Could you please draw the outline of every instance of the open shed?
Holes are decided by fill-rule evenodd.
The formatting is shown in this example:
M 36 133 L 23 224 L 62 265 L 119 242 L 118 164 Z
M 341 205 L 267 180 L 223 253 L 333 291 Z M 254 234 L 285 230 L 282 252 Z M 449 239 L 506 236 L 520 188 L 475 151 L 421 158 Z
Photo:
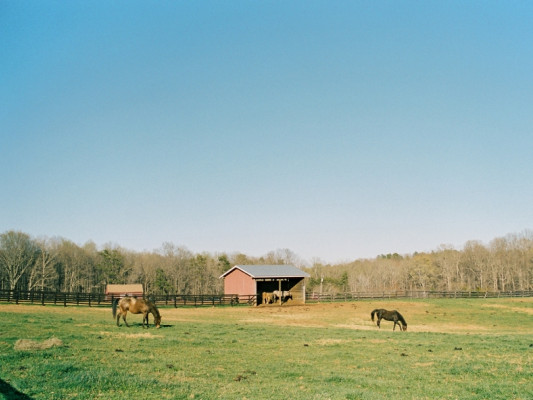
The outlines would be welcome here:
M 220 278 L 224 278 L 224 291 L 226 295 L 237 295 L 240 299 L 252 296 L 257 296 L 256 305 L 263 304 L 263 299 L 262 294 L 266 292 L 270 293 L 278 290 L 291 292 L 293 302 L 305 303 L 305 278 L 311 277 L 309 274 L 291 265 L 237 265 L 224 273 Z
M 141 297 L 144 295 L 143 284 L 107 284 L 105 292 L 106 299 L 116 298 L 120 297 L 129 296 Z

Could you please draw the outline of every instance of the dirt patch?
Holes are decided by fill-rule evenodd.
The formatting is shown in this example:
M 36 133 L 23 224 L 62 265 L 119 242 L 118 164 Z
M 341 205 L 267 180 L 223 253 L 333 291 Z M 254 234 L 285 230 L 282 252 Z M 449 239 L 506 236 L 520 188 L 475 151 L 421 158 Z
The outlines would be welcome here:
M 357 330 L 375 330 L 378 328 L 374 325 L 365 325 L 364 323 L 360 322 L 361 323 L 351 324 L 335 324 L 334 326 L 339 328 L 343 328 Z
M 317 343 L 315 344 L 324 346 L 331 345 L 335 345 L 349 342 L 349 340 L 345 339 L 322 339 L 315 342 Z
M 123 334 L 119 335 L 128 338 L 137 338 L 150 339 L 161 338 L 164 336 L 158 335 L 154 335 L 150 333 L 146 332 L 147 333 L 131 334 Z
M 421 367 L 430 367 L 434 365 L 434 362 L 426 362 L 424 363 L 415 363 L 414 366 Z
M 59 347 L 63 345 L 63 342 L 59 339 L 55 338 L 51 338 L 44 341 L 38 341 L 27 339 L 20 339 L 15 343 L 14 348 L 15 350 L 28 351 L 44 350 L 57 346 Z

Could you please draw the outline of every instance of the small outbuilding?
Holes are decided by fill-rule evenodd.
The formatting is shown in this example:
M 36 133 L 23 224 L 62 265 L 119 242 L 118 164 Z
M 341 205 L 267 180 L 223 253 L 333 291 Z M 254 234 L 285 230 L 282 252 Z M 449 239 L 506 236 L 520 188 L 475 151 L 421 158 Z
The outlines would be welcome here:
M 143 297 L 144 293 L 143 286 L 142 284 L 109 284 L 106 286 L 105 295 L 106 299 L 109 300 L 112 298 L 115 298 L 128 296 Z
M 296 302 L 301 304 L 305 303 L 305 278 L 310 278 L 309 274 L 291 265 L 236 265 L 219 277 L 224 279 L 224 291 L 226 295 L 234 295 L 238 296 L 240 300 L 256 297 L 256 305 L 264 304 L 263 293 L 270 293 L 277 291 L 290 292 L 292 302 Z

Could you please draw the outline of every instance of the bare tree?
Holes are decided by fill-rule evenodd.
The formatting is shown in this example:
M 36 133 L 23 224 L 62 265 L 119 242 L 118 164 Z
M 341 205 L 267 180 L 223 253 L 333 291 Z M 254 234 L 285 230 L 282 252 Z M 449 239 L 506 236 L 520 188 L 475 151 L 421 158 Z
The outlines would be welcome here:
M 460 257 L 460 252 L 456 250 L 451 246 L 441 245 L 438 250 L 434 255 L 436 265 L 440 276 L 441 284 L 445 290 L 450 291 L 457 289 L 456 285 L 458 280 L 457 272 L 459 267 Z
M 83 248 L 68 240 L 62 239 L 57 246 L 57 252 L 55 265 L 58 275 L 58 279 L 56 285 L 57 289 L 70 292 L 74 292 L 86 290 L 89 291 L 94 287 L 95 266 L 96 262 L 95 257 L 98 255 L 92 254 L 90 246 Z
M 13 231 L 8 231 L 0 236 L 0 265 L 6 274 L 10 290 L 14 290 L 17 284 L 24 274 L 34 266 L 39 250 L 35 242 L 25 233 Z
M 486 247 L 480 241 L 469 241 L 464 245 L 463 256 L 463 265 L 467 272 L 470 283 L 469 285 L 470 289 L 487 289 L 488 278 L 488 265 L 489 253 Z
M 48 239 L 43 238 L 36 241 L 39 248 L 38 255 L 34 266 L 30 271 L 28 281 L 28 289 L 30 290 L 38 288 L 42 291 L 51 287 L 52 281 L 57 276 L 57 272 L 54 268 L 53 269 L 57 254 L 51 247 Z
M 263 257 L 263 262 L 269 264 L 275 265 L 282 264 L 288 264 L 296 266 L 300 268 L 303 264 L 302 260 L 292 251 L 289 249 L 286 248 L 282 249 L 278 249 L 275 251 L 271 251 Z

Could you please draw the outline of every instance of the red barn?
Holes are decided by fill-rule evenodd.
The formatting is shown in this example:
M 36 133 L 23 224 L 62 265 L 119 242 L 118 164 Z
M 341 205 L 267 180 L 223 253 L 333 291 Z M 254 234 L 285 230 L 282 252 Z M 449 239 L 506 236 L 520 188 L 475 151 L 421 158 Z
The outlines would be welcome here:
M 290 291 L 293 302 L 305 303 L 305 278 L 311 277 L 309 274 L 291 265 L 237 265 L 232 268 L 219 277 L 224 279 L 224 293 L 227 295 L 236 295 L 242 298 L 252 296 L 256 296 L 258 305 L 262 303 L 262 293 L 266 292 L 270 293 L 276 290 L 285 291 Z

